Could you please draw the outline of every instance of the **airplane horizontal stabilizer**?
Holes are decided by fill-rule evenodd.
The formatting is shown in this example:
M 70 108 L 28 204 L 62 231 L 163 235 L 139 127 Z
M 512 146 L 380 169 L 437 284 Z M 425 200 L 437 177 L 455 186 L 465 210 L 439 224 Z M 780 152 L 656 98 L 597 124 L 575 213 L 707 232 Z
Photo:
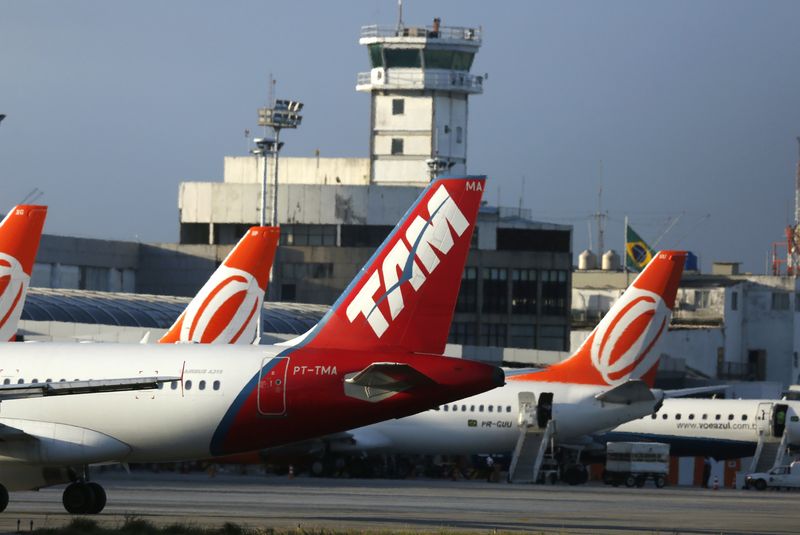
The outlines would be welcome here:
M 730 385 L 712 385 L 714 386 L 709 386 L 689 388 L 682 389 L 664 390 L 664 398 L 669 398 L 692 397 L 700 394 L 717 393 L 722 392 Z
M 656 399 L 652 391 L 643 380 L 630 380 L 611 389 L 596 395 L 595 398 L 602 402 L 620 404 L 630 404 L 640 402 L 652 401 Z
M 60 395 L 67 395 L 155 389 L 164 382 L 180 381 L 181 377 L 137 377 L 131 378 L 58 382 L 31 383 L 6 385 L 0 385 L 0 401 Z
M 393 395 L 416 387 L 429 386 L 435 384 L 435 382 L 406 363 L 380 362 L 371 364 L 363 370 L 346 376 L 345 383 L 345 392 L 348 396 L 372 402 L 380 401 Z

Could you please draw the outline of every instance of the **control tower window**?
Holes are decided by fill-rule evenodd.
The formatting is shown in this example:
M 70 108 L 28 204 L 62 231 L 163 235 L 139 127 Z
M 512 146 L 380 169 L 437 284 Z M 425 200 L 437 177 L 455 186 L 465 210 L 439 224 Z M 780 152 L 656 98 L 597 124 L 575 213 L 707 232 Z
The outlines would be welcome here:
M 404 115 L 404 99 L 400 98 L 398 99 L 392 99 L 392 115 Z
M 383 67 L 382 45 L 378 44 L 372 44 L 368 46 L 368 50 L 372 67 L 373 68 Z
M 385 63 L 386 68 L 421 68 L 421 57 L 420 50 L 416 49 L 384 49 Z
M 430 69 L 445 69 L 449 70 L 452 69 L 453 61 L 453 51 L 439 50 L 431 50 L 429 49 L 424 51 L 425 68 Z
M 403 138 L 393 138 L 391 141 L 391 155 L 403 155 Z
M 462 52 L 454 52 L 453 63 L 453 69 L 463 71 L 469 71 L 471 67 L 474 57 L 474 53 Z

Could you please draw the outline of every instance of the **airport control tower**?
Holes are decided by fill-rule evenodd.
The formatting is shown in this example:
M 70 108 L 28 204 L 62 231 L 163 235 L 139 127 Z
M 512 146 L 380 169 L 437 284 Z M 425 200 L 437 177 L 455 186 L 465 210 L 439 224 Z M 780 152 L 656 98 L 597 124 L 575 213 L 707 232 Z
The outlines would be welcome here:
M 468 99 L 470 95 L 482 93 L 484 77 L 470 74 L 470 69 L 481 42 L 480 28 L 443 27 L 437 17 L 429 27 L 408 27 L 403 25 L 402 18 L 396 26 L 364 26 L 361 31 L 360 44 L 367 47 L 371 66 L 371 71 L 359 73 L 356 89 L 371 94 L 370 155 L 370 182 L 380 184 L 425 185 L 433 174 L 466 174 Z

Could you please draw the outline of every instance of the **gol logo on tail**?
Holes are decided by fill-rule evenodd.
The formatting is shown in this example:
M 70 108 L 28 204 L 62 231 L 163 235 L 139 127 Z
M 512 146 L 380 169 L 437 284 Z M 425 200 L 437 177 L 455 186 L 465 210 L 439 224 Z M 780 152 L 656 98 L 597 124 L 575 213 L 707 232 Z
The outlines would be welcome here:
M 244 333 L 255 329 L 258 309 L 262 305 L 264 291 L 253 276 L 245 271 L 221 265 L 214 275 L 187 307 L 180 331 L 181 342 L 218 343 L 235 343 L 239 340 L 249 342 Z
M 631 286 L 620 299 L 620 312 L 608 321 L 602 321 L 594 333 L 590 352 L 593 365 L 609 385 L 616 385 L 626 381 L 630 377 L 638 379 L 653 367 L 658 359 L 658 354 L 650 351 L 666 326 L 670 312 L 663 300 L 658 294 Z
M 19 309 L 22 305 L 22 296 L 29 285 L 29 277 L 24 271 L 20 263 L 14 257 L 0 252 L 0 340 L 4 341 L 8 340 L 15 334 L 16 326 L 13 321 L 9 322 L 11 318 L 19 317 Z

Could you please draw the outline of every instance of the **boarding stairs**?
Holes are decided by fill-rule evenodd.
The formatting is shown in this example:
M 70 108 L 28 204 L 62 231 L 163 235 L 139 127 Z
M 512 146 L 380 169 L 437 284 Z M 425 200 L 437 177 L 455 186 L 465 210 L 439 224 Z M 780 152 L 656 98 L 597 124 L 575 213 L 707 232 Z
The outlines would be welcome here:
M 788 433 L 785 429 L 780 442 L 770 438 L 764 431 L 759 432 L 759 438 L 755 453 L 750 465 L 749 473 L 762 473 L 782 464 L 786 455 L 788 447 Z
M 554 464 L 553 454 L 555 450 L 556 422 L 552 419 L 547 421 L 546 427 L 542 429 L 535 424 L 531 425 L 521 425 L 520 435 L 516 444 L 509 470 L 509 481 L 513 483 L 536 483 L 544 463 Z

